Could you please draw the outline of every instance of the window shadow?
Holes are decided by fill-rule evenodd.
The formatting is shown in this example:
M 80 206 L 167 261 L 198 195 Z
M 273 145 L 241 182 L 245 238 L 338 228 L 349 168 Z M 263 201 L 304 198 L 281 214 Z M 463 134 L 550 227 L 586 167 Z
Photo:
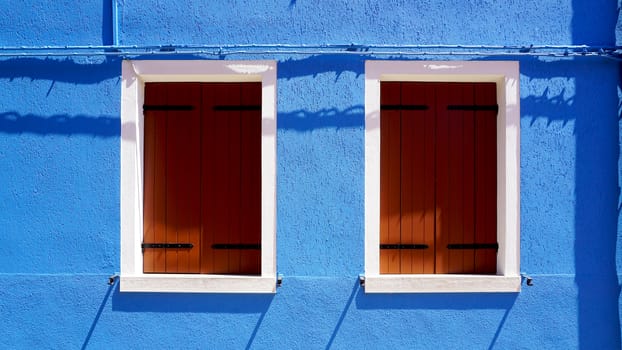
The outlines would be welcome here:
M 146 312 L 169 313 L 193 313 L 236 314 L 260 314 L 249 336 L 246 349 L 251 349 L 265 317 L 275 296 L 274 294 L 203 294 L 181 293 L 120 293 L 119 282 L 109 287 L 97 312 L 83 344 L 82 349 L 88 348 L 89 343 L 106 305 L 110 302 L 113 311 L 132 312 L 142 313 Z M 244 334 L 238 334 L 241 338 Z
M 457 310 L 490 309 L 505 310 L 503 314 L 489 348 L 493 348 L 518 297 L 518 293 L 489 293 L 484 297 L 477 293 L 457 293 L 440 294 L 436 293 L 428 294 L 423 293 L 411 294 L 365 294 L 364 287 L 360 287 L 358 277 L 354 284 L 350 295 L 336 324 L 325 349 L 330 349 L 334 342 L 348 313 L 354 302 L 356 310 Z
M 137 313 L 151 312 L 160 313 L 187 313 L 234 314 L 259 314 L 259 317 L 249 336 L 246 348 L 251 349 L 253 344 L 265 317 L 275 296 L 274 294 L 211 294 L 189 293 L 121 293 L 117 285 L 112 295 L 112 310 L 117 311 Z
M 365 294 L 364 290 L 360 289 L 356 296 L 356 305 L 358 309 L 388 309 L 401 310 L 399 309 L 414 310 L 461 310 L 484 309 L 497 309 L 508 310 L 512 308 L 515 302 L 518 297 L 518 293 L 487 293 L 484 298 L 481 293 L 418 293 L 414 294 L 410 293 L 398 294 L 386 294 Z
M 53 82 L 64 82 L 76 84 L 96 84 L 105 80 L 116 78 L 120 80 L 121 64 L 122 59 L 117 57 L 77 58 L 12 58 L 0 60 L 0 79 L 14 79 L 49 80 Z
M 241 314 L 266 313 L 275 296 L 274 294 L 226 294 L 178 293 L 153 293 L 127 292 L 121 293 L 117 285 L 112 295 L 112 311 L 132 312 L 191 313 L 218 313 Z

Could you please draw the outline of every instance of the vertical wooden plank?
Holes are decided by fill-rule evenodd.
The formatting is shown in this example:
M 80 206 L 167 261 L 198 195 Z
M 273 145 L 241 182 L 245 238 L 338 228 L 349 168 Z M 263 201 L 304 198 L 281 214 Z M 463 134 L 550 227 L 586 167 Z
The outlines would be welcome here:
M 188 178 L 186 188 L 186 196 L 188 203 L 187 220 L 188 224 L 187 234 L 189 243 L 193 244 L 193 248 L 188 251 L 188 273 L 199 273 L 201 269 L 201 241 L 202 237 L 201 228 L 201 218 L 202 202 L 201 179 L 202 162 L 201 155 L 201 142 L 202 138 L 201 131 L 201 106 L 202 90 L 200 84 L 193 84 L 191 89 L 190 100 L 195 108 L 189 113 L 186 131 L 187 153 L 186 164 L 188 164 Z
M 241 178 L 241 168 L 240 164 L 241 156 L 241 112 L 239 111 L 230 111 L 227 116 L 228 128 L 228 158 L 227 195 L 229 203 L 227 223 L 228 229 L 228 243 L 233 244 L 241 244 L 240 223 L 240 219 L 243 213 L 241 212 L 242 194 L 240 190 Z M 225 105 L 232 106 L 236 106 L 240 105 L 241 99 L 241 88 L 240 83 L 230 83 L 225 85 L 226 95 L 222 102 Z M 241 253 L 239 249 L 228 249 L 228 265 L 226 273 L 233 274 L 239 273 L 240 265 Z
M 215 244 L 229 244 L 230 234 L 229 221 L 231 206 L 231 199 L 229 195 L 229 186 L 230 180 L 229 176 L 230 166 L 230 138 L 229 120 L 231 116 L 229 111 L 214 111 L 215 121 L 219 131 L 217 149 L 213 150 L 214 155 L 212 163 L 210 165 L 211 171 L 215 172 L 216 183 L 213 184 L 216 188 L 214 200 L 218 203 L 219 207 L 215 218 L 215 224 L 213 234 Z M 214 273 L 226 274 L 229 270 L 229 249 L 215 249 L 213 253 L 214 261 Z M 223 105 L 231 92 L 226 90 L 226 84 L 219 84 L 215 93 L 215 105 Z
M 212 245 L 214 242 L 214 231 L 216 224 L 216 212 L 221 206 L 216 199 L 216 192 L 219 186 L 216 186 L 216 172 L 214 164 L 214 152 L 219 149 L 218 138 L 222 133 L 215 114 L 213 110 L 215 98 L 214 94 L 217 90 L 212 83 L 202 83 L 201 88 L 201 166 L 201 253 L 201 273 L 214 273 L 214 262 Z
M 228 134 L 228 124 L 226 112 L 215 111 L 214 107 L 222 102 L 225 94 L 221 83 L 204 83 L 202 87 L 203 140 L 202 145 L 202 190 L 203 194 L 202 225 L 202 273 L 225 273 L 228 269 L 228 251 L 220 249 L 213 249 L 213 244 L 228 244 L 228 211 L 229 203 L 227 194 L 228 186 Z
M 464 190 L 463 185 L 464 175 L 463 162 L 464 158 L 463 151 L 463 117 L 464 112 L 460 110 L 448 110 L 448 175 L 449 179 L 448 184 L 448 206 L 446 210 L 447 216 L 447 230 L 444 232 L 447 238 L 447 243 L 452 244 L 459 244 L 464 243 L 463 231 L 464 219 L 464 210 L 463 206 Z M 448 273 L 462 273 L 464 268 L 463 264 L 464 250 L 447 250 L 446 254 L 447 258 Z M 468 89 L 468 84 L 458 83 L 452 83 L 447 86 L 447 102 L 451 105 L 460 105 L 464 104 L 463 94 L 465 89 Z M 441 249 L 447 249 L 445 245 Z
M 405 244 L 415 244 L 416 234 L 420 232 L 420 228 L 416 219 L 417 209 L 421 207 L 421 194 L 417 185 L 417 179 L 418 172 L 417 165 L 421 163 L 423 143 L 423 139 L 421 134 L 423 130 L 423 118 L 421 111 L 409 110 L 401 110 L 401 119 L 400 136 L 401 140 L 400 175 L 401 184 L 400 205 L 401 212 L 400 239 L 400 243 Z M 407 249 L 402 249 L 400 252 L 400 268 L 399 272 L 403 274 L 420 273 L 418 268 L 413 269 L 413 261 L 416 256 L 415 250 Z M 401 105 L 410 105 L 415 104 L 416 98 L 413 83 L 405 82 L 401 84 Z
M 148 112 L 149 117 L 152 118 L 154 130 L 154 145 L 153 150 L 154 154 L 153 175 L 153 215 L 154 221 L 153 242 L 158 243 L 166 241 L 166 229 L 167 225 L 166 204 L 166 188 L 167 176 L 166 172 L 167 162 L 166 154 L 167 142 L 167 117 L 166 112 L 160 111 Z M 166 104 L 166 89 L 164 84 L 158 83 L 150 84 L 149 92 L 145 97 L 145 104 Z M 145 252 L 153 258 L 153 272 L 157 273 L 166 272 L 166 249 L 145 249 Z
M 381 155 L 380 204 L 381 208 L 380 229 L 380 244 L 400 244 L 400 218 L 401 214 L 400 201 L 400 155 L 401 133 L 400 129 L 401 119 L 400 112 L 395 110 L 381 110 Z M 394 249 L 380 249 L 380 274 L 394 274 L 400 272 L 399 250 Z M 390 82 L 381 82 L 381 105 L 400 105 L 400 83 Z
M 476 161 L 475 222 L 475 243 L 497 243 L 496 224 L 496 185 L 496 129 L 497 113 L 493 111 L 478 111 L 475 116 L 476 120 L 476 153 L 475 157 Z M 496 256 L 497 252 L 493 249 L 480 249 L 475 252 L 475 268 L 477 273 L 488 274 L 496 274 Z M 475 102 L 479 105 L 496 105 L 496 87 L 494 83 L 482 83 L 477 85 L 475 93 Z
M 434 273 L 434 225 L 433 221 L 434 205 L 434 146 L 433 142 L 434 126 L 434 95 L 429 83 L 402 83 L 401 100 L 403 105 L 427 106 L 428 110 L 402 110 L 402 167 L 401 171 L 402 191 L 402 208 L 401 240 L 403 244 L 427 244 L 430 248 L 423 250 L 402 250 L 401 255 L 402 268 L 400 273 Z
M 183 228 L 183 202 L 181 185 L 184 181 L 183 174 L 181 170 L 183 153 L 183 139 L 182 135 L 183 121 L 184 117 L 183 112 L 171 110 L 167 112 L 167 195 L 167 243 L 182 243 L 185 237 L 182 232 Z M 179 249 L 173 248 L 166 248 L 167 262 L 167 272 L 179 273 L 183 273 L 186 263 L 183 254 Z M 167 105 L 174 106 L 180 102 L 177 96 L 184 92 L 184 84 L 180 83 L 166 83 L 167 91 Z
M 156 119 L 163 117 L 160 112 L 152 111 L 144 112 L 144 167 L 143 174 L 144 178 L 143 199 L 143 243 L 155 243 L 156 218 L 155 205 L 155 171 L 158 160 L 156 156 Z M 164 92 L 155 84 L 149 83 L 145 85 L 145 104 L 153 104 L 164 103 L 165 99 Z M 152 249 L 145 249 L 143 255 L 143 273 L 150 273 L 161 272 L 156 270 L 155 263 L 155 251 Z
M 436 115 L 438 107 L 436 101 L 436 89 L 432 88 L 430 83 L 421 83 L 425 88 L 425 101 L 429 108 L 425 113 L 425 118 L 424 127 L 425 131 L 424 136 L 424 165 L 423 178 L 424 194 L 423 243 L 429 247 L 423 254 L 423 269 L 422 273 L 430 274 L 435 273 L 436 265 L 435 253 L 436 249 L 436 165 Z
M 463 137 L 463 165 L 464 169 L 463 176 L 463 186 L 464 190 L 463 201 L 464 214 L 463 237 L 462 242 L 468 244 L 474 243 L 475 225 L 475 204 L 474 200 L 475 180 L 475 150 L 474 146 L 475 130 L 475 113 L 472 111 L 463 111 L 464 122 L 463 126 L 464 130 Z M 474 266 L 475 254 L 475 250 L 471 249 L 467 249 L 463 251 L 463 273 L 476 273 Z M 465 105 L 471 105 L 475 104 L 474 93 L 474 85 L 469 83 L 469 88 L 464 91 L 464 97 L 463 101 Z
M 169 181 L 175 181 L 171 186 L 175 191 L 171 201 L 175 209 L 174 222 L 169 223 L 175 228 L 178 243 L 192 243 L 195 247 L 188 249 L 168 249 L 177 253 L 177 265 L 176 272 L 181 273 L 199 273 L 200 233 L 200 128 L 199 118 L 200 100 L 200 83 L 177 83 L 169 84 L 170 88 L 168 92 L 168 104 L 174 106 L 194 106 L 193 110 L 169 111 L 169 122 L 175 125 L 169 132 L 169 143 L 173 154 L 170 163 L 174 165 L 170 172 L 172 177 Z
M 449 269 L 447 251 L 447 245 L 449 242 L 449 204 L 450 194 L 449 190 L 450 186 L 449 149 L 449 115 L 447 110 L 448 102 L 448 83 L 439 83 L 436 87 L 436 142 L 436 213 L 435 217 L 436 233 L 436 273 L 443 274 L 448 273 Z
M 168 130 L 167 129 L 167 116 L 166 112 L 159 112 L 155 120 L 156 133 L 155 138 L 157 161 L 155 171 L 155 178 L 154 183 L 155 193 L 154 200 L 156 227 L 155 232 L 155 242 L 166 242 L 166 235 L 168 220 L 166 211 L 167 203 L 166 191 L 167 177 L 167 159 L 166 155 Z M 166 272 L 166 249 L 157 249 L 153 251 L 155 256 L 154 262 L 156 271 L 161 272 Z M 162 92 L 162 102 L 166 103 L 166 92 L 164 86 L 160 85 Z
M 173 111 L 167 111 L 166 122 L 167 135 L 166 152 L 166 181 L 165 185 L 166 199 L 166 237 L 164 242 L 169 243 L 178 243 L 178 230 L 179 226 L 178 213 L 180 200 L 179 195 L 180 174 L 178 161 L 179 145 L 183 141 L 179 135 L 180 124 L 177 121 L 179 112 Z M 170 248 L 165 248 L 166 262 L 166 273 L 178 273 L 178 249 Z M 174 104 L 173 94 L 175 90 L 180 88 L 180 83 L 165 83 L 167 94 L 166 106 Z
M 240 234 L 242 243 L 249 244 L 261 244 L 261 111 L 243 111 L 241 115 L 241 181 L 240 185 L 241 201 Z M 240 274 L 261 275 L 261 250 L 240 250 Z M 261 82 L 241 84 L 241 105 L 252 105 L 261 106 Z

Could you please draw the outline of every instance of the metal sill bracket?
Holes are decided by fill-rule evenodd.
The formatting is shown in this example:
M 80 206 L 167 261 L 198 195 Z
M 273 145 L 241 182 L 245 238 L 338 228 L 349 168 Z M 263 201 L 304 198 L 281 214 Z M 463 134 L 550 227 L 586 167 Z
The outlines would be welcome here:
M 108 278 L 108 285 L 114 285 L 119 278 L 119 273 L 112 275 Z
M 278 274 L 277 276 L 276 283 L 276 287 L 279 288 L 282 286 L 283 279 L 283 275 L 282 274 Z
M 519 274 L 521 275 L 522 280 L 525 280 L 527 286 L 533 286 L 533 278 L 528 275 L 524 273 Z

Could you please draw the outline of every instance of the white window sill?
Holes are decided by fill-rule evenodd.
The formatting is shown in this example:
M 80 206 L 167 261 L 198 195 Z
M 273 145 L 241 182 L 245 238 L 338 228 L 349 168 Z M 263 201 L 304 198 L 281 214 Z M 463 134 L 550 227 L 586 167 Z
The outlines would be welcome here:
M 431 275 L 411 274 L 409 275 L 365 275 L 365 293 L 482 293 L 519 292 L 521 287 L 521 276 L 479 275 Z
M 120 292 L 151 292 L 174 293 L 276 293 L 276 277 L 252 276 L 212 275 L 178 274 L 141 274 L 143 275 L 120 276 Z

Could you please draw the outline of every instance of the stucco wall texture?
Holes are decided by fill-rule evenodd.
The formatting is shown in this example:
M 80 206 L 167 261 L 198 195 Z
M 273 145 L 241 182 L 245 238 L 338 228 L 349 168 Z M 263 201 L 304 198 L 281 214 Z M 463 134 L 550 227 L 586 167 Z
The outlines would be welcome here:
M 514 294 L 365 294 L 357 279 L 364 270 L 364 62 L 368 59 L 425 59 L 429 57 L 381 57 L 354 55 L 256 55 L 222 57 L 226 59 L 273 59 L 278 61 L 277 190 L 277 265 L 284 282 L 274 295 L 119 293 L 118 285 L 108 286 L 108 277 L 119 270 L 119 179 L 121 59 L 110 57 L 7 57 L 0 59 L 0 318 L 0 348 L 69 348 L 340 349 L 620 349 L 619 281 L 622 273 L 622 233 L 619 213 L 620 151 L 620 73 L 618 61 L 604 58 L 474 57 L 443 57 L 447 59 L 511 59 L 520 61 L 521 121 L 521 270 L 533 277 L 534 285 Z M 119 1 L 119 43 L 124 45 L 285 43 L 292 44 L 346 44 L 615 45 L 622 33 L 618 25 L 618 4 L 615 0 L 463 1 L 334 0 L 162 1 Z M 111 0 L 57 1 L 30 0 L 26 2 L 4 1 L 0 7 L 0 45 L 112 45 Z

